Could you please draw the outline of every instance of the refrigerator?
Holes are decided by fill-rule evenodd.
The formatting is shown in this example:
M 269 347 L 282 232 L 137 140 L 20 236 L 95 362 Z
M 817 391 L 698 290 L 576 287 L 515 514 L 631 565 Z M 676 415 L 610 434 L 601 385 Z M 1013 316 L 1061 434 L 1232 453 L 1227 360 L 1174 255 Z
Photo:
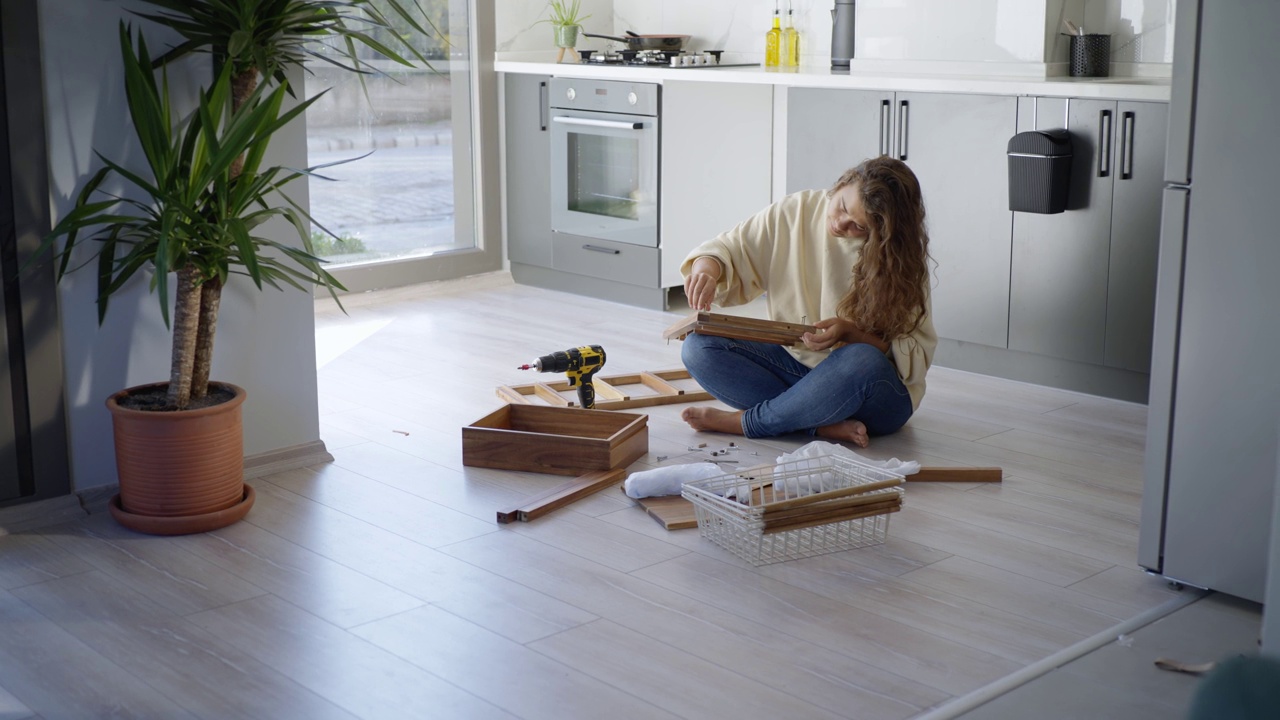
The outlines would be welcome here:
M 1179 582 L 1262 602 L 1266 587 L 1280 428 L 1280 48 L 1280 3 L 1275 0 L 1177 0 L 1160 246 L 1139 550 L 1139 565 Z

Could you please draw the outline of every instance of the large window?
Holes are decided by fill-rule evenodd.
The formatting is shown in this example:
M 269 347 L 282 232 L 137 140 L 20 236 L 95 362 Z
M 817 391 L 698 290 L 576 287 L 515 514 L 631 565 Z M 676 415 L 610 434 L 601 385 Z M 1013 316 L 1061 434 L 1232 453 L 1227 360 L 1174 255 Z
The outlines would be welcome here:
M 383 73 L 360 76 L 323 62 L 311 61 L 306 84 L 310 94 L 328 91 L 308 112 L 308 162 L 313 166 L 360 158 L 320 171 L 328 179 L 312 178 L 309 183 L 311 213 L 319 225 L 337 235 L 336 239 L 315 226 L 311 234 L 319 254 L 329 260 L 336 272 L 348 268 L 422 261 L 473 249 L 477 246 L 474 210 L 472 121 L 473 105 L 471 36 L 467 0 L 417 0 L 441 35 L 416 41 L 433 66 L 410 68 L 370 56 L 367 61 Z M 388 286 L 413 280 L 409 279 L 372 281 L 373 286 Z

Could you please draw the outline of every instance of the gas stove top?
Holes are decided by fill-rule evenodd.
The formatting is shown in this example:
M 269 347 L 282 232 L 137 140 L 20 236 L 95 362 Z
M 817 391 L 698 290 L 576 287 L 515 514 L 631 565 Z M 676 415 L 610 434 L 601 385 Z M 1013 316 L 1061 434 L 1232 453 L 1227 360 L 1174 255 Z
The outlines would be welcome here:
M 760 63 L 739 63 L 721 62 L 722 50 L 713 50 L 700 52 L 655 50 L 626 50 L 608 51 L 578 50 L 582 64 L 636 67 L 703 68 L 756 66 Z

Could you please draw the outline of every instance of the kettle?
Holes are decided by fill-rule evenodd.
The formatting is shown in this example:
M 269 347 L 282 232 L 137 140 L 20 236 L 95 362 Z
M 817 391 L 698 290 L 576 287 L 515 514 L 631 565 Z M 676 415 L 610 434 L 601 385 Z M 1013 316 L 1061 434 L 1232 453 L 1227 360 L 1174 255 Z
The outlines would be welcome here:
M 831 51 L 831 65 L 833 69 L 848 69 L 854 54 L 855 32 L 855 0 L 835 0 L 835 5 L 831 12 L 833 24 Z

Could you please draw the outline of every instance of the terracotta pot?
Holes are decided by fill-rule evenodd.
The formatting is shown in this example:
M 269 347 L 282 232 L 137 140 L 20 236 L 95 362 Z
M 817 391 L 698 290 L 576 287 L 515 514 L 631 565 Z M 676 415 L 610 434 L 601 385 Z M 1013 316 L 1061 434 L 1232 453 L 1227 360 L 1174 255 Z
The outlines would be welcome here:
M 241 408 L 246 396 L 244 389 L 228 383 L 213 383 L 234 393 L 233 400 L 209 407 L 183 411 L 148 411 L 125 408 L 118 403 L 131 393 L 166 386 L 165 382 L 122 390 L 106 400 L 112 415 L 120 493 L 109 506 L 114 517 L 128 528 L 155 534 L 184 534 L 212 530 L 241 520 L 252 505 L 253 494 L 243 483 L 243 445 Z

